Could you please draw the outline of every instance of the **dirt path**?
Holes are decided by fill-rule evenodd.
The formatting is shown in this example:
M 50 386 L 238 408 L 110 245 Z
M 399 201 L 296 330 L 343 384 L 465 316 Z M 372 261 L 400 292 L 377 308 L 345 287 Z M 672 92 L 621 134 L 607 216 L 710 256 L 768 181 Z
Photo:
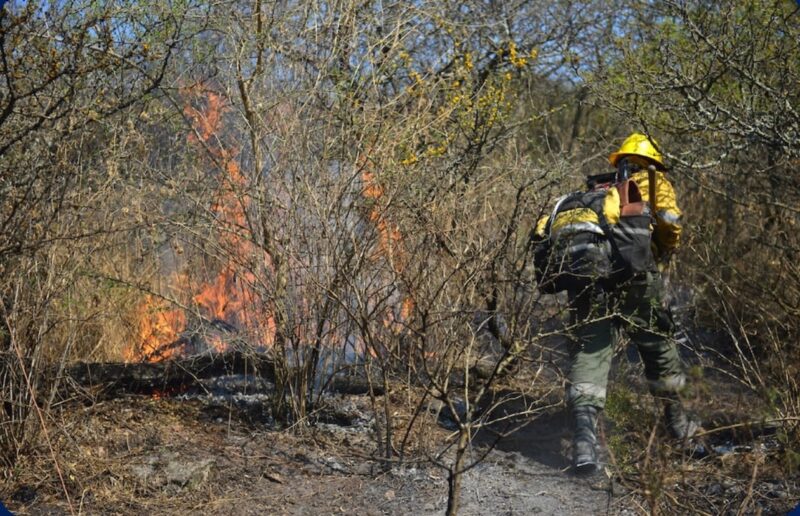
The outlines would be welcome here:
M 464 498 L 460 515 L 484 515 L 488 513 L 513 515 L 520 514 L 599 514 L 614 513 L 610 505 L 612 501 L 602 478 L 580 479 L 568 475 L 558 469 L 544 465 L 518 452 L 497 451 L 489 455 L 484 462 L 468 473 L 464 486 Z
M 562 411 L 538 416 L 526 426 L 501 440 L 485 460 L 468 473 L 464 487 L 464 497 L 463 514 L 486 514 L 487 508 L 494 508 L 496 514 L 595 514 L 613 512 L 607 477 L 602 473 L 589 478 L 579 478 L 569 473 L 568 452 L 568 435 L 565 415 Z M 479 436 L 478 443 L 484 445 L 489 438 Z

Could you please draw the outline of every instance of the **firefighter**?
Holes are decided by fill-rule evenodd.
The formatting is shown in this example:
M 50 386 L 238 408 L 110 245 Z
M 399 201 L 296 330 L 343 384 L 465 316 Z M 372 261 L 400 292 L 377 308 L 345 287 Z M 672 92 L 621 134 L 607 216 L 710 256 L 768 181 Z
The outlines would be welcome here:
M 614 330 L 623 330 L 637 347 L 644 364 L 645 373 L 651 393 L 663 403 L 665 427 L 673 438 L 685 440 L 697 432 L 699 424 L 684 413 L 679 394 L 686 381 L 675 343 L 671 338 L 672 323 L 664 302 L 664 285 L 659 271 L 667 262 L 679 243 L 681 232 L 681 212 L 677 205 L 675 192 L 665 173 L 664 160 L 654 141 L 644 134 L 634 133 L 624 140 L 618 151 L 611 154 L 608 161 L 617 169 L 617 178 L 629 178 L 638 185 L 643 201 L 656 197 L 648 204 L 655 209 L 651 247 L 657 266 L 618 285 L 594 284 L 590 288 L 568 289 L 572 322 L 576 330 L 570 353 L 571 361 L 568 379 L 567 399 L 571 408 L 574 426 L 573 447 L 573 466 L 578 473 L 592 473 L 598 468 L 596 431 L 598 414 L 604 408 L 608 376 L 613 353 Z

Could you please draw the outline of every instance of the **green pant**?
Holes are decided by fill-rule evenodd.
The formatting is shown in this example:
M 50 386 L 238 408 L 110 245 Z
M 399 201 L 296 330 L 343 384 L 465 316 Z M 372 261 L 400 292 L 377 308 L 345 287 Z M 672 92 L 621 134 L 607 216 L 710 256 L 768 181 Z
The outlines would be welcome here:
M 653 272 L 610 290 L 595 285 L 569 292 L 572 327 L 574 332 L 567 398 L 573 407 L 588 405 L 603 408 L 605 403 L 607 382 L 614 349 L 614 328 L 624 330 L 638 349 L 644 364 L 646 377 L 652 392 L 657 395 L 668 395 L 678 392 L 685 384 L 685 378 L 675 343 L 671 340 L 672 322 L 662 303 L 663 295 L 663 284 L 659 273 Z

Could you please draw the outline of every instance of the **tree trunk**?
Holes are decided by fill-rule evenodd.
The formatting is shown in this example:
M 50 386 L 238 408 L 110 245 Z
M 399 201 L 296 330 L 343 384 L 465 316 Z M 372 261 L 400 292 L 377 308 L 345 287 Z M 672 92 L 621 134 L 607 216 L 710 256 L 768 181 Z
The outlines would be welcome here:
M 446 516 L 455 516 L 458 512 L 461 494 L 461 483 L 463 476 L 463 467 L 467 448 L 469 444 L 469 434 L 468 429 L 462 427 L 460 431 L 458 446 L 456 452 L 456 457 L 453 466 L 449 472 L 448 481 L 448 503 L 446 511 Z

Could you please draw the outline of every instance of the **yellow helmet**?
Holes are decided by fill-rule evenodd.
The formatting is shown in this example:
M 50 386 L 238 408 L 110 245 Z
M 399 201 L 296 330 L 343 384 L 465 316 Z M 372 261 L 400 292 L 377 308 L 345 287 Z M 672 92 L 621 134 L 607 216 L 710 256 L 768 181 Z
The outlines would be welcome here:
M 635 155 L 640 156 L 652 161 L 660 169 L 666 169 L 661 153 L 657 149 L 657 143 L 651 138 L 641 133 L 634 132 L 623 141 L 618 151 L 613 153 L 609 156 L 609 160 L 612 166 L 616 167 L 619 159 L 627 155 Z

